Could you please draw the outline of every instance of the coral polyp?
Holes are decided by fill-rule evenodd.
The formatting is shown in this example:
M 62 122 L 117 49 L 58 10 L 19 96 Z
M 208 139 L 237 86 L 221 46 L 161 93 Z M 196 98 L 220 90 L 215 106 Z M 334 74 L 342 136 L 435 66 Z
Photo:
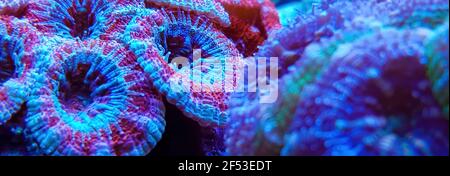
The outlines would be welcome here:
M 164 114 L 161 98 L 149 84 L 147 77 L 141 75 L 143 70 L 137 64 L 135 56 L 117 43 L 94 40 L 68 42 L 54 50 L 50 56 L 53 62 L 49 68 L 48 73 L 43 80 L 43 87 L 37 87 L 32 95 L 34 98 L 27 103 L 29 110 L 29 117 L 26 121 L 26 125 L 35 141 L 45 154 L 52 155 L 141 155 L 146 154 L 154 147 L 161 137 L 165 123 L 163 118 Z
M 20 42 L 14 41 L 8 33 L 4 23 L 0 23 L 0 40 L 1 44 L 0 67 L 0 108 L 1 112 L 0 119 L 0 124 L 5 123 L 11 116 L 14 113 L 20 108 L 20 106 L 24 101 L 26 95 L 24 95 L 17 89 L 22 87 L 20 82 L 16 78 L 21 66 L 20 61 L 23 49 Z
M 1 44 L 0 63 L 0 106 L 1 110 L 0 117 L 0 124 L 2 124 L 9 120 L 12 115 L 17 112 L 22 105 L 26 100 L 30 90 L 32 82 L 31 77 L 33 75 L 35 67 L 37 63 L 37 59 L 33 54 L 32 47 L 39 43 L 35 30 L 25 22 L 14 17 L 0 17 L 0 29 L 1 35 L 0 40 Z
M 0 0 L 0 155 L 117 155 L 207 155 L 270 155 L 361 156 L 448 155 L 449 143 L 448 117 L 449 49 L 448 37 L 449 3 L 445 0 L 238 0 Z
M 430 32 L 423 28 L 418 28 L 408 23 L 402 23 L 389 19 L 389 16 L 377 15 L 382 13 L 369 13 L 370 11 L 383 10 L 383 6 L 389 5 L 396 6 L 387 1 L 339 1 L 333 2 L 323 1 L 322 3 L 312 4 L 314 8 L 302 16 L 291 19 L 290 24 L 272 35 L 254 56 L 279 56 L 279 92 L 278 100 L 273 104 L 261 104 L 258 93 L 239 93 L 232 96 L 230 103 L 230 114 L 229 124 L 225 134 L 227 152 L 232 155 L 339 155 L 335 153 L 294 152 L 302 147 L 300 142 L 304 140 L 313 148 L 317 146 L 314 140 L 318 130 L 312 129 L 304 136 L 299 133 L 292 133 L 298 140 L 286 140 L 289 129 L 301 131 L 301 126 L 290 127 L 296 121 L 302 121 L 319 116 L 315 114 L 307 117 L 298 117 L 294 115 L 296 111 L 302 110 L 308 113 L 319 113 L 323 111 L 314 107 L 300 107 L 299 104 L 305 101 L 303 95 L 309 95 L 313 92 L 305 92 L 309 85 L 317 83 L 325 72 L 331 69 L 331 58 L 340 53 L 352 50 L 348 46 L 362 37 L 369 36 L 383 28 L 394 27 L 405 29 L 411 28 L 426 33 L 425 37 L 419 38 L 423 43 L 417 46 L 418 57 L 415 59 L 422 63 L 427 62 L 423 49 Z M 446 74 L 445 63 L 448 58 L 444 55 L 449 50 L 443 36 L 439 51 L 430 49 L 431 53 L 436 53 L 442 57 L 431 57 L 444 64 L 443 69 L 433 69 L 437 79 L 442 79 L 439 89 L 435 89 L 440 91 L 444 90 Z M 424 3 L 421 7 L 413 5 L 408 6 L 409 13 L 420 14 L 419 9 L 433 13 L 442 13 L 438 11 L 428 10 L 434 8 L 444 9 L 448 7 Z M 435 153 L 408 153 L 412 155 L 441 155 L 446 147 L 436 148 Z M 434 145 L 432 140 L 425 142 L 433 146 L 446 145 L 445 140 L 437 139 Z M 447 128 L 444 124 L 436 134 L 448 136 Z M 427 20 L 423 20 L 427 27 L 435 29 L 436 25 Z M 322 81 L 330 84 L 340 81 L 336 78 Z M 311 119 L 307 122 L 322 124 L 321 120 Z M 408 155 L 397 151 L 390 151 L 392 155 Z M 438 93 L 445 103 L 445 93 Z M 367 47 L 375 43 L 365 40 Z M 403 51 L 392 50 L 388 52 L 395 54 Z M 399 43 L 394 46 L 405 46 L 409 44 Z M 446 21 L 440 16 L 434 20 Z M 433 105 L 435 112 L 439 109 L 438 105 Z M 375 153 L 374 155 L 389 155 L 386 153 Z M 431 97 L 421 97 L 428 101 Z M 372 56 L 378 58 L 391 56 Z M 357 155 L 365 155 L 368 153 L 358 153 Z M 409 39 L 401 37 L 400 41 Z M 436 120 L 440 123 L 446 124 L 441 120 Z M 341 155 L 352 155 L 348 152 Z M 319 90 L 316 94 L 324 94 Z M 330 106 L 331 111 L 337 109 Z M 367 2 L 374 5 L 366 6 Z M 360 58 L 355 56 L 352 61 Z M 399 69 L 403 71 L 408 70 L 405 68 Z M 337 97 L 343 93 L 336 93 Z M 424 113 L 430 115 L 431 111 Z M 447 33 L 441 31 L 441 35 Z M 331 114 L 331 118 L 337 116 Z M 345 151 L 351 151 L 348 147 Z M 337 71 L 329 73 L 331 75 Z M 387 43 L 383 41 L 379 43 Z M 432 89 L 428 87 L 424 89 Z
M 189 15 L 191 14 L 181 11 L 169 12 L 162 10 L 161 12 L 166 20 L 159 30 L 161 30 L 154 33 L 154 41 L 159 50 L 163 51 L 164 56 L 168 54 L 169 59 L 175 58 L 179 56 L 189 57 L 189 61 L 193 62 L 193 51 L 196 49 L 201 50 L 201 58 L 216 57 L 239 56 L 239 54 L 235 48 L 233 43 L 226 38 L 219 30 L 215 29 L 209 21 L 205 18 Z
M 347 47 L 346 52 L 339 53 L 332 58 L 330 67 L 316 83 L 308 86 L 301 94 L 302 99 L 299 103 L 291 128 L 286 137 L 286 145 L 281 154 L 290 155 L 444 155 L 448 155 L 448 126 L 431 91 L 431 84 L 426 75 L 426 65 L 420 62 L 424 57 L 423 47 L 426 35 L 419 32 L 387 30 L 362 39 Z M 366 43 L 371 43 L 371 47 L 367 47 Z
M 112 8 L 112 4 L 105 0 L 36 0 L 28 6 L 26 17 L 42 32 L 49 35 L 56 35 L 67 38 L 78 38 L 82 39 L 93 38 L 97 38 L 103 31 L 104 24 L 111 12 Z
M 158 12 L 165 19 L 159 27 L 152 26 L 159 23 L 148 16 L 141 17 L 139 16 L 132 20 L 129 30 L 125 34 L 127 41 L 131 41 L 130 46 L 138 54 L 140 64 L 151 77 L 154 85 L 161 93 L 165 94 L 170 102 L 176 105 L 185 112 L 186 115 L 205 125 L 213 124 L 216 125 L 222 125 L 226 119 L 226 113 L 225 115 L 227 94 L 223 92 L 225 86 L 221 81 L 224 74 L 234 74 L 233 70 L 227 73 L 229 67 L 224 66 L 225 63 L 232 64 L 241 64 L 237 58 L 241 55 L 231 41 L 211 24 L 207 19 L 200 16 L 196 16 L 181 10 L 173 11 L 162 10 Z M 208 87 L 204 79 L 208 74 L 212 76 L 211 80 L 216 81 L 221 85 L 218 87 L 214 86 Z M 179 86 L 172 84 L 174 80 L 178 80 L 187 81 L 189 85 L 185 86 Z M 180 57 L 186 58 L 187 63 L 181 63 L 175 64 L 175 59 Z M 215 69 L 204 65 L 205 62 L 210 62 Z M 178 68 L 179 64 L 187 64 L 184 68 Z M 193 77 L 197 74 L 197 78 Z

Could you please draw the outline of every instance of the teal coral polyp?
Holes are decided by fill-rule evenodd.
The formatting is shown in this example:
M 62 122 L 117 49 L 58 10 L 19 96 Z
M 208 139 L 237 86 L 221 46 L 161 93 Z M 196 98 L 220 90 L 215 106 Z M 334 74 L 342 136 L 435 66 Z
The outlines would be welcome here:
M 55 49 L 51 55 L 52 63 L 41 85 L 32 94 L 32 98 L 27 104 L 29 110 L 26 125 L 33 139 L 45 154 L 50 155 L 147 155 L 161 138 L 165 126 L 164 115 L 164 108 L 159 94 L 150 86 L 148 77 L 140 75 L 142 70 L 136 61 L 136 57 L 119 44 L 114 42 L 107 42 L 99 40 L 88 40 L 86 41 L 70 41 Z

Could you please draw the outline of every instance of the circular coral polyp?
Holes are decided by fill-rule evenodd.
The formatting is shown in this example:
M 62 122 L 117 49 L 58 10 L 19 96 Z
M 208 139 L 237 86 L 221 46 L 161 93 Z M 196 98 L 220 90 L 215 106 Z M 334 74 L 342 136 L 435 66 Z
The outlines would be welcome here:
M 102 34 L 104 25 L 112 10 L 112 4 L 105 0 L 38 0 L 31 3 L 28 7 L 28 11 L 26 16 L 34 26 L 42 32 L 49 35 L 57 35 L 61 37 L 68 38 L 93 39 Z
M 33 98 L 28 102 L 29 116 L 26 120 L 26 126 L 37 145 L 47 155 L 145 155 L 153 148 L 160 139 L 164 130 L 165 122 L 163 118 L 165 110 L 159 94 L 150 85 L 149 81 L 136 61 L 136 57 L 118 43 L 109 41 L 93 40 L 69 42 L 54 50 L 51 54 L 52 63 L 41 86 L 32 93 Z
M 184 57 L 188 57 L 189 61 L 193 62 L 193 53 L 195 49 L 201 50 L 201 58 L 216 57 L 220 58 L 230 56 L 239 56 L 239 54 L 236 50 L 233 43 L 226 38 L 221 32 L 214 28 L 207 18 L 192 15 L 183 11 L 168 11 L 162 10 L 161 12 L 166 20 L 162 27 L 162 31 L 154 31 L 154 40 L 159 49 L 164 52 L 164 55 L 168 54 L 169 60 L 179 56 Z M 144 24 L 144 21 L 139 22 Z
M 229 84 L 222 82 L 224 76 L 234 76 L 236 73 L 235 67 L 225 67 L 224 64 L 236 65 L 241 64 L 240 55 L 233 43 L 224 36 L 221 32 L 217 30 L 205 19 L 180 10 L 176 11 L 167 11 L 163 10 L 159 12 L 164 16 L 164 21 L 159 27 L 155 27 L 150 16 L 137 17 L 133 19 L 125 35 L 126 41 L 130 42 L 130 48 L 140 56 L 138 60 L 147 73 L 149 73 L 154 85 L 159 91 L 167 96 L 168 100 L 179 108 L 183 110 L 185 114 L 204 125 L 223 125 L 227 116 L 225 112 L 227 106 L 225 102 L 229 94 L 224 91 L 225 85 L 236 85 L 235 80 L 231 79 Z M 181 68 L 172 61 L 177 57 L 185 57 L 189 65 Z M 174 80 L 179 80 L 188 81 L 188 86 L 178 86 L 170 83 Z M 217 81 L 215 86 L 210 86 L 203 81 L 207 80 L 206 75 L 210 76 L 212 80 Z M 211 62 L 218 61 L 209 67 L 199 63 Z M 201 52 L 196 60 L 194 56 L 196 50 Z M 212 67 L 216 67 L 215 72 L 212 72 Z M 191 75 L 200 75 L 196 78 Z
M 426 65 L 420 62 L 425 57 L 422 49 L 426 35 L 416 31 L 407 31 L 385 30 L 362 39 L 349 46 L 340 53 L 334 56 L 330 67 L 317 82 L 307 87 L 302 93 L 290 130 L 286 135 L 285 147 L 281 152 L 285 155 L 417 155 L 448 155 L 448 125 L 431 91 L 431 84 L 426 75 Z

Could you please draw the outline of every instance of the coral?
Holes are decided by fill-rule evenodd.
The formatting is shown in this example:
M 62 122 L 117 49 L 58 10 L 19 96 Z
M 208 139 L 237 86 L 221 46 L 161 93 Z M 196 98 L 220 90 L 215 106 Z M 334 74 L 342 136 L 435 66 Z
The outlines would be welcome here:
M 378 14 L 378 18 L 382 19 L 386 24 L 404 28 L 422 27 L 426 27 L 433 28 L 443 23 L 448 15 L 449 10 L 449 6 L 448 1 L 444 0 L 401 0 L 397 1 L 382 1 L 374 8 L 372 12 L 366 10 L 366 13 Z M 382 15 L 383 12 L 390 12 L 389 16 Z
M 66 38 L 95 39 L 103 33 L 105 22 L 110 15 L 113 7 L 107 0 L 37 0 L 28 5 L 28 11 L 25 15 L 36 28 L 43 33 L 49 35 L 57 35 Z
M 341 51 L 333 56 L 331 65 L 319 79 L 316 83 L 308 86 L 300 95 L 302 100 L 298 104 L 296 114 L 286 138 L 286 144 L 281 153 L 285 155 L 448 155 L 448 125 L 442 116 L 440 109 L 431 92 L 431 85 L 426 76 L 426 65 L 421 63 L 424 56 L 423 47 L 427 32 L 417 31 L 399 31 L 387 29 L 369 36 L 365 37 L 349 46 L 342 46 Z M 372 43 L 368 47 L 367 43 Z
M 278 57 L 279 66 L 275 68 L 266 68 L 278 70 L 279 82 L 279 89 L 284 91 L 279 92 L 278 100 L 272 104 L 260 104 L 259 92 L 251 93 L 253 92 L 237 93 L 233 94 L 230 100 L 230 107 L 229 111 L 231 117 L 229 126 L 226 132 L 226 140 L 227 151 L 233 155 L 278 155 L 283 145 L 283 136 L 289 125 L 293 114 L 296 109 L 296 103 L 299 99 L 298 95 L 302 90 L 304 86 L 315 81 L 318 76 L 327 68 L 329 58 L 335 51 L 333 50 L 336 46 L 344 43 L 353 41 L 356 36 L 361 35 L 365 28 L 357 28 L 347 29 L 345 32 L 336 30 L 341 28 L 344 22 L 340 15 L 333 10 L 328 13 L 296 18 L 292 25 L 284 28 L 271 36 L 255 55 L 255 57 L 274 56 Z M 306 35 L 299 36 L 298 33 L 302 33 Z M 290 36 L 298 36 L 298 38 L 294 38 Z
M 195 13 L 197 15 L 204 15 L 213 21 L 219 24 L 227 27 L 230 26 L 230 21 L 228 13 L 225 11 L 223 6 L 215 0 L 145 0 L 146 7 L 166 8 L 171 9 L 182 9 L 183 11 L 187 11 Z
M 28 132 L 24 127 L 24 121 L 27 116 L 27 111 L 28 113 L 27 107 L 24 102 L 18 111 L 12 115 L 11 120 L 1 126 L 0 127 L 0 141 L 8 141 L 7 145 L 3 143 L 0 146 L 0 156 L 37 156 L 41 155 L 39 151 L 31 145 L 30 146 L 30 141 L 29 137 Z
M 178 155 L 342 155 L 448 155 L 448 26 L 449 6 L 447 0 L 309 0 L 295 1 L 257 0 L 0 0 L 0 155 Z
M 448 21 L 438 28 L 435 32 L 428 40 L 426 46 L 426 53 L 428 60 L 428 74 L 433 84 L 432 87 L 434 93 L 436 97 L 439 102 L 443 107 L 444 113 L 448 120 L 449 114 L 449 102 L 448 98 L 449 94 L 449 49 L 448 51 L 449 43 L 448 38 L 449 32 Z
M 28 7 L 27 7 L 30 2 L 31 1 L 23 0 L 0 0 L 0 15 L 9 16 L 13 16 L 18 18 L 22 18 L 25 14 L 27 10 Z
M 329 70 L 330 58 L 337 53 L 346 46 L 363 37 L 368 36 L 386 27 L 415 28 L 416 26 L 391 20 L 380 13 L 372 13 L 375 9 L 381 12 L 383 6 L 392 2 L 376 1 L 322 1 L 314 5 L 314 9 L 304 14 L 300 14 L 285 27 L 271 36 L 255 55 L 259 57 L 279 56 L 279 93 L 278 100 L 272 104 L 260 104 L 259 92 L 235 93 L 230 100 L 230 120 L 225 134 L 227 153 L 233 155 L 279 155 L 286 142 L 284 138 L 292 122 L 295 113 L 299 108 L 296 102 L 300 102 L 304 99 L 300 96 L 307 86 L 316 82 L 325 71 Z M 431 13 L 442 13 L 433 11 L 429 3 L 422 7 L 411 6 L 407 9 L 419 15 L 418 9 L 426 9 Z M 423 20 L 424 26 L 434 28 L 428 20 Z M 436 75 L 445 79 L 445 74 L 440 71 Z M 434 8 L 445 9 L 445 5 L 435 5 Z M 442 96 L 445 100 L 445 93 L 436 93 Z M 449 44 L 441 44 L 443 48 Z M 367 3 L 374 4 L 367 7 Z M 327 80 L 331 83 L 336 80 Z M 304 111 L 313 111 L 308 109 Z M 369 7 L 374 9 L 366 9 Z
M 135 56 L 117 43 L 98 40 L 89 40 L 85 41 L 69 41 L 60 47 L 55 49 L 49 56 L 53 62 L 42 82 L 43 86 L 37 86 L 32 95 L 32 99 L 27 103 L 29 116 L 25 121 L 27 129 L 34 140 L 44 153 L 48 155 L 142 155 L 146 154 L 154 147 L 161 137 L 165 123 L 163 118 L 164 110 L 160 96 L 149 85 L 149 80 L 142 73 L 142 68 L 137 64 Z
M 105 25 L 105 33 L 100 36 L 101 39 L 106 40 L 112 40 L 119 41 L 123 43 L 127 43 L 129 41 L 124 41 L 124 34 L 127 29 L 129 24 L 132 25 L 131 20 L 137 16 L 146 16 L 157 15 L 154 10 L 147 9 L 143 8 L 137 8 L 141 6 L 137 5 L 137 6 L 132 5 L 130 6 L 126 6 L 122 8 L 116 10 L 111 13 L 111 18 L 108 18 Z M 159 21 L 161 20 L 157 20 L 157 16 L 153 16 L 148 22 Z M 153 25 L 157 26 L 160 24 L 155 24 Z
M 271 1 L 267 0 L 260 1 L 254 0 L 244 0 L 240 1 L 228 0 L 218 0 L 223 5 L 230 16 L 231 26 L 223 28 L 224 34 L 232 40 L 236 45 L 237 49 L 246 57 L 251 56 L 258 50 L 258 46 L 262 44 L 266 40 L 270 33 L 281 28 L 278 15 L 274 5 Z
M 233 43 L 224 36 L 221 32 L 216 29 L 204 18 L 195 16 L 180 10 L 174 11 L 167 11 L 163 10 L 159 12 L 165 17 L 163 23 L 157 28 L 153 27 L 156 22 L 150 18 L 138 16 L 134 18 L 125 35 L 131 49 L 139 56 L 138 60 L 147 73 L 149 73 L 155 87 L 162 93 L 166 95 L 168 100 L 184 111 L 187 116 L 192 118 L 204 125 L 223 125 L 227 115 L 225 114 L 226 106 L 225 102 L 228 96 L 224 91 L 226 84 L 221 82 L 223 74 L 233 74 L 236 72 L 224 66 L 225 63 L 237 65 L 240 64 L 238 56 L 241 55 L 235 48 Z M 178 57 L 183 57 L 188 58 L 188 65 L 182 68 L 178 72 L 178 65 L 174 65 L 172 61 Z M 209 81 L 207 76 L 211 76 L 211 80 L 217 82 L 209 87 L 205 80 Z M 182 80 L 188 82 L 182 85 L 175 84 L 174 80 Z M 198 49 L 201 53 L 196 54 L 192 52 Z M 207 62 L 212 63 L 209 65 L 203 64 Z M 216 66 L 215 70 L 210 66 Z M 232 86 L 236 83 L 228 83 Z M 198 54 L 198 58 L 194 57 Z
M 25 22 L 14 17 L 0 17 L 0 40 L 1 44 L 0 63 L 0 124 L 4 123 L 11 118 L 11 116 L 19 110 L 21 106 L 26 100 L 33 82 L 30 78 L 33 75 L 35 66 L 37 63 L 37 58 L 33 56 L 32 48 L 38 44 L 39 40 L 34 29 Z

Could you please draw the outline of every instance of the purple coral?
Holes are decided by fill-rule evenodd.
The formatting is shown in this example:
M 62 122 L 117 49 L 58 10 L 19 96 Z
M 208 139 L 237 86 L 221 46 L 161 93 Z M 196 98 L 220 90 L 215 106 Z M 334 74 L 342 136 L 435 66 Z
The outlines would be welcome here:
M 309 85 L 302 93 L 293 122 L 286 136 L 286 145 L 281 153 L 287 155 L 448 155 L 448 124 L 442 116 L 439 106 L 432 95 L 430 82 L 426 76 L 426 65 L 422 63 L 425 56 L 423 50 L 425 35 L 415 31 L 407 31 L 385 30 L 362 39 L 349 46 L 342 46 L 341 51 L 332 58 L 332 65 L 315 84 Z M 367 42 L 372 44 L 367 46 Z

